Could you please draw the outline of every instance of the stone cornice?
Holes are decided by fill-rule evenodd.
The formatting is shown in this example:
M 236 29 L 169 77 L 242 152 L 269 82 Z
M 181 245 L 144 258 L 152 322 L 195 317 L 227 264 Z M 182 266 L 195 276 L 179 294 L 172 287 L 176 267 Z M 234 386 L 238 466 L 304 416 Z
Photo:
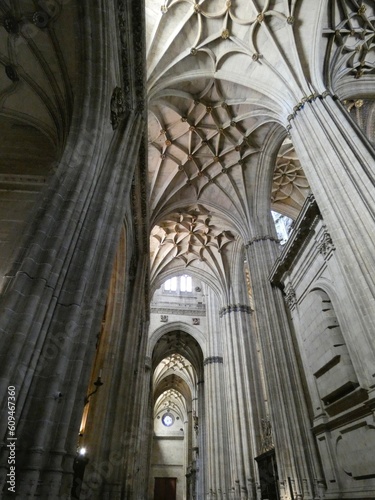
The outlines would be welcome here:
M 273 285 L 280 286 L 280 283 L 283 273 L 288 270 L 292 262 L 297 255 L 311 230 L 321 218 L 320 212 L 313 195 L 312 194 L 307 197 L 299 215 L 295 222 L 295 227 L 289 239 L 285 245 L 282 252 L 275 262 L 270 274 L 269 279 Z
M 156 314 L 162 314 L 192 316 L 198 316 L 203 317 L 207 314 L 206 313 L 205 307 L 204 309 L 193 308 L 195 309 L 190 309 L 184 308 L 180 306 L 174 308 L 172 307 L 166 308 L 168 307 L 152 307 L 151 305 L 151 309 L 150 312 Z
M 248 314 L 251 314 L 252 310 L 251 309 L 248 305 L 240 304 L 229 304 L 229 305 L 222 307 L 219 312 L 219 316 L 222 317 L 227 314 L 229 314 L 233 312 L 244 312 Z
M 0 174 L 0 189 L 18 189 L 29 191 L 40 191 L 47 182 L 48 181 L 48 177 L 40 175 L 29 175 L 7 174 Z

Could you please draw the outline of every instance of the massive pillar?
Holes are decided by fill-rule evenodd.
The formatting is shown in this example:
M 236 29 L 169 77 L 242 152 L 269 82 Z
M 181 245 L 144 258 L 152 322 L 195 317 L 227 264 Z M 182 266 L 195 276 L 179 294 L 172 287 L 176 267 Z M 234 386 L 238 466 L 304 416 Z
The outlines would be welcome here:
M 269 234 L 255 237 L 247 246 L 247 254 L 254 292 L 255 313 L 260 335 L 260 341 L 265 371 L 273 438 L 278 465 L 281 499 L 298 498 L 310 499 L 315 498 L 314 483 L 321 479 L 312 438 L 308 424 L 309 420 L 292 337 L 281 291 L 271 286 L 268 275 L 279 251 L 276 239 Z
M 229 459 L 228 454 L 228 443 L 225 399 L 223 396 L 223 386 L 224 382 L 223 363 L 222 334 L 219 323 L 218 310 L 219 309 L 217 299 L 212 290 L 208 289 L 206 305 L 208 327 L 207 356 L 204 362 L 205 404 L 205 425 L 206 447 L 205 451 L 206 455 L 206 487 L 207 491 L 206 496 L 207 499 L 222 499 L 226 493 L 228 477 L 227 471 Z
M 128 260 L 125 250 L 125 245 L 122 240 L 116 259 L 106 309 L 105 319 L 102 330 L 93 372 L 93 385 L 99 372 L 103 385 L 93 394 L 94 385 L 88 386 L 88 393 L 92 395 L 87 403 L 88 412 L 86 420 L 81 429 L 80 448 L 86 448 L 85 459 L 87 463 L 83 479 L 77 478 L 81 500 L 86 498 L 111 499 L 121 498 L 122 492 L 126 489 L 128 497 L 136 499 L 146 498 L 147 481 L 143 478 L 148 470 L 144 463 L 147 459 L 148 433 L 150 423 L 147 419 L 149 406 L 151 365 L 144 365 L 148 323 L 145 318 L 145 305 L 144 300 L 147 290 L 145 283 L 148 266 L 148 252 Z M 131 252 L 132 244 L 126 249 Z M 137 481 L 142 476 L 144 481 Z M 136 453 L 141 449 L 144 453 Z
M 82 95 L 76 98 L 76 108 L 64 153 L 41 199 L 38 210 L 25 238 L 23 250 L 13 268 L 13 272 L 1 301 L 1 394 L 6 396 L 8 386 L 15 386 L 16 410 L 17 498 L 37 496 L 45 498 L 64 498 L 70 494 L 75 448 L 82 411 L 82 402 L 86 391 L 114 258 L 144 130 L 143 111 L 132 97 L 133 110 L 128 109 L 114 132 L 109 119 L 113 80 L 109 76 L 108 48 L 112 34 L 108 28 L 114 12 L 101 7 L 100 2 L 83 2 L 86 51 Z M 1 484 L 5 484 L 8 470 L 7 427 L 7 402 L 5 397 L 1 409 Z
M 223 340 L 224 392 L 226 396 L 226 409 L 228 436 L 228 457 L 230 474 L 228 487 L 228 498 L 248 500 L 255 497 L 255 491 L 256 473 L 254 469 L 254 459 L 258 452 L 260 445 L 260 430 L 264 403 L 256 345 L 255 335 L 251 316 L 252 312 L 249 303 L 246 286 L 246 279 L 244 269 L 244 256 L 241 248 L 242 242 L 238 240 L 233 250 L 231 270 L 231 281 L 227 302 L 219 310 L 220 322 Z

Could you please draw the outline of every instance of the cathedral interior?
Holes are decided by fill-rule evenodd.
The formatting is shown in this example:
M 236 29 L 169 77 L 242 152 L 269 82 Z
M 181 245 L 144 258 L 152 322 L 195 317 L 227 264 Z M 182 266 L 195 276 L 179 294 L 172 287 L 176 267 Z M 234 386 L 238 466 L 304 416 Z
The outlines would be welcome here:
M 373 0 L 0 0 L 0 267 L 1 499 L 187 500 L 375 500 L 375 5 Z

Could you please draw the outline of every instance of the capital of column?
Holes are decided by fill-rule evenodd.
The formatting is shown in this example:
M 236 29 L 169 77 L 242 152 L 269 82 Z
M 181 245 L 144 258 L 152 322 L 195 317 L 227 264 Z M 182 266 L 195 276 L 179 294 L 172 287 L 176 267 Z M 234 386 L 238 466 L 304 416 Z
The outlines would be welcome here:
M 289 114 L 287 118 L 287 119 L 289 123 L 286 127 L 287 133 L 292 127 L 291 122 L 304 107 L 304 105 L 308 102 L 310 103 L 314 101 L 319 98 L 319 99 L 323 99 L 329 96 L 333 97 L 333 96 L 330 91 L 327 90 L 320 94 L 316 93 L 312 94 L 306 97 L 306 96 L 302 97 L 302 98 L 293 108 L 293 113 Z
M 219 356 L 211 356 L 213 357 L 209 357 L 204 360 L 203 365 L 205 366 L 209 364 L 215 363 L 219 363 L 222 364 L 223 362 L 223 357 Z
M 251 309 L 248 305 L 240 304 L 230 304 L 226 306 L 225 306 L 220 309 L 219 314 L 220 318 L 227 314 L 229 314 L 233 312 L 244 312 L 248 314 L 251 314 L 252 310 Z
M 259 242 L 260 241 L 264 241 L 268 240 L 273 241 L 277 243 L 278 243 L 282 240 L 280 240 L 270 235 L 264 235 L 262 236 L 256 236 L 250 240 L 248 242 L 245 246 L 247 248 L 255 243 Z

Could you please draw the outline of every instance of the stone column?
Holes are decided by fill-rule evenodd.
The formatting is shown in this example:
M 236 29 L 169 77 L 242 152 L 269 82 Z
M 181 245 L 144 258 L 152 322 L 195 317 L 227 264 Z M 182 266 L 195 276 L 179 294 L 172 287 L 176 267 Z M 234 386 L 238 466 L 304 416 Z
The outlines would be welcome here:
M 205 405 L 205 422 L 204 426 L 206 441 L 205 451 L 206 463 L 206 476 L 205 480 L 206 486 L 206 493 L 205 497 L 208 499 L 218 499 L 227 498 L 223 495 L 227 492 L 228 468 L 229 464 L 228 455 L 228 443 L 226 417 L 226 406 L 223 394 L 224 375 L 223 370 L 222 333 L 220 327 L 218 313 L 218 303 L 212 291 L 208 288 L 206 304 L 208 332 L 207 349 L 208 356 L 204 359 Z
M 120 315 L 113 318 L 111 341 L 105 350 L 103 370 L 103 380 L 107 386 L 107 394 L 102 392 L 97 400 L 87 424 L 85 445 L 90 453 L 90 460 L 86 468 L 82 489 L 81 498 L 120 500 L 123 491 L 127 491 L 127 498 L 131 499 L 146 498 L 147 482 L 140 484 L 138 477 L 149 472 L 140 469 L 150 445 L 147 412 L 150 395 L 150 366 L 145 366 L 145 358 L 147 322 L 144 321 L 144 283 L 148 261 L 148 254 L 139 260 L 136 273 L 127 285 L 126 296 L 122 301 Z
M 135 454 L 140 452 L 138 465 L 139 471 L 135 479 L 134 490 L 134 500 L 138 499 L 143 500 L 148 500 L 148 490 L 150 473 L 153 432 L 153 404 L 152 381 L 152 372 L 151 359 L 146 359 L 143 387 L 141 388 L 142 404 L 140 414 L 140 424 L 138 428 L 139 432 L 137 448 L 134 451 Z
M 109 124 L 108 129 L 101 127 L 103 92 L 106 101 L 110 94 L 106 87 L 90 90 L 98 104 L 94 115 L 82 116 L 85 124 L 77 123 L 72 127 L 71 138 L 64 156 L 40 206 L 38 213 L 30 229 L 25 249 L 15 267 L 15 274 L 2 300 L 1 330 L 4 347 L 1 351 L 1 386 L 3 395 L 9 385 L 15 385 L 17 395 L 18 491 L 20 497 L 37 494 L 59 497 L 69 492 L 76 437 L 99 327 L 104 307 L 114 254 L 119 236 L 144 126 L 141 114 L 131 113 L 114 135 Z M 6 406 L 3 405 L 2 436 L 6 436 Z M 6 448 L 3 453 L 4 475 L 6 470 Z M 62 477 L 68 478 L 66 485 Z
M 83 38 L 82 87 L 75 97 L 75 112 L 63 156 L 40 201 L 38 210 L 25 238 L 24 247 L 16 263 L 1 302 L 0 328 L 2 345 L 1 350 L 0 386 L 2 395 L 6 395 L 9 384 L 16 387 L 17 451 L 17 482 L 18 498 L 37 496 L 45 498 L 63 498 L 69 495 L 73 470 L 72 466 L 84 398 L 92 365 L 97 335 L 103 313 L 113 261 L 123 221 L 144 128 L 143 111 L 128 111 L 114 133 L 109 118 L 113 76 L 110 69 L 117 65 L 112 64 L 110 48 L 115 37 L 108 27 L 115 14 L 100 2 L 82 0 L 82 34 Z M 1 478 L 4 483 L 7 470 L 7 449 L 2 443 Z M 1 414 L 1 437 L 6 439 L 7 407 L 4 401 Z M 131 98 L 134 110 L 140 104 Z M 143 73 L 139 67 L 137 75 Z
M 249 348 L 248 337 L 252 335 L 252 330 L 250 324 L 250 309 L 247 304 L 239 303 L 233 303 L 221 308 L 220 313 L 222 323 L 225 334 L 224 349 L 225 355 L 224 366 L 225 370 L 227 409 L 227 420 L 229 441 L 228 445 L 230 464 L 230 481 L 229 498 L 245 500 L 254 498 L 255 491 L 254 476 L 254 458 L 256 449 L 255 436 L 256 429 L 260 427 L 256 417 L 258 410 L 256 403 L 259 387 L 255 387 L 253 375 L 254 362 L 249 355 Z
M 44 218 L 35 222 L 35 238 L 30 243 L 3 301 L 2 326 L 4 347 L 2 351 L 1 384 L 5 395 L 7 385 L 15 385 L 17 394 L 18 488 L 20 498 L 27 494 L 37 494 L 41 487 L 44 493 L 57 497 L 62 494 L 60 485 L 63 475 L 72 476 L 73 436 L 77 437 L 82 401 L 85 394 L 99 327 L 104 307 L 113 258 L 122 222 L 123 212 L 116 199 L 126 199 L 130 189 L 133 166 L 136 162 L 137 150 L 143 130 L 141 116 L 129 116 L 128 125 L 115 136 L 104 165 L 99 170 L 96 147 L 83 166 L 79 157 L 73 158 L 63 178 L 55 180 L 44 201 L 49 208 Z M 95 181 L 87 171 L 96 166 L 98 170 Z M 40 486 L 41 470 L 46 481 Z M 127 169 L 122 162 L 127 151 Z
M 259 454 L 261 421 L 264 411 L 264 398 L 262 391 L 261 375 L 258 360 L 255 333 L 252 323 L 252 312 L 249 305 L 244 268 L 244 256 L 240 239 L 234 248 L 231 258 L 231 281 L 228 293 L 228 303 L 222 306 L 219 313 L 221 329 L 223 333 L 224 387 L 227 404 L 228 450 L 230 466 L 230 473 L 228 498 L 239 499 L 250 499 L 255 498 L 255 467 L 254 457 Z
M 149 456 L 146 452 L 149 445 L 150 423 L 147 417 L 152 406 L 149 402 L 150 394 L 150 364 L 145 365 L 145 343 L 147 327 L 145 320 L 145 305 L 147 298 L 146 270 L 148 266 L 148 252 L 141 257 L 142 252 L 134 248 L 122 238 L 118 249 L 106 309 L 105 320 L 96 357 L 92 384 L 101 371 L 103 386 L 89 399 L 87 421 L 80 440 L 80 446 L 86 447 L 88 460 L 81 490 L 80 500 L 87 498 L 113 499 L 120 498 L 123 489 L 131 484 L 131 491 L 137 490 L 133 498 L 144 498 L 145 481 L 140 481 L 140 477 L 148 473 L 147 460 Z M 125 475 L 124 468 L 127 463 L 133 464 L 134 470 Z M 136 451 L 141 449 L 144 453 L 138 455 L 142 463 L 133 461 Z M 94 385 L 90 385 L 86 391 L 90 393 Z M 128 257 L 133 250 L 133 259 Z
M 310 499 L 315 498 L 313 488 L 314 480 L 321 478 L 315 447 L 308 423 L 309 419 L 295 353 L 291 332 L 281 291 L 271 286 L 268 277 L 271 268 L 279 252 L 278 244 L 272 235 L 254 237 L 249 243 L 246 250 L 252 281 L 254 294 L 255 318 L 258 324 L 260 342 L 264 365 L 266 385 L 269 398 L 270 418 L 279 474 L 281 499 L 299 498 Z
M 375 238 L 374 224 L 375 220 L 374 206 L 375 198 L 374 149 L 355 125 L 351 121 L 342 105 L 327 92 L 304 103 L 296 113 L 290 117 L 290 132 L 294 145 L 336 249 L 338 261 L 351 294 L 352 308 L 357 326 L 351 333 L 350 345 L 351 353 L 361 384 L 369 388 L 375 385 L 373 369 L 375 350 L 373 335 L 375 327 L 375 256 L 374 252 Z

